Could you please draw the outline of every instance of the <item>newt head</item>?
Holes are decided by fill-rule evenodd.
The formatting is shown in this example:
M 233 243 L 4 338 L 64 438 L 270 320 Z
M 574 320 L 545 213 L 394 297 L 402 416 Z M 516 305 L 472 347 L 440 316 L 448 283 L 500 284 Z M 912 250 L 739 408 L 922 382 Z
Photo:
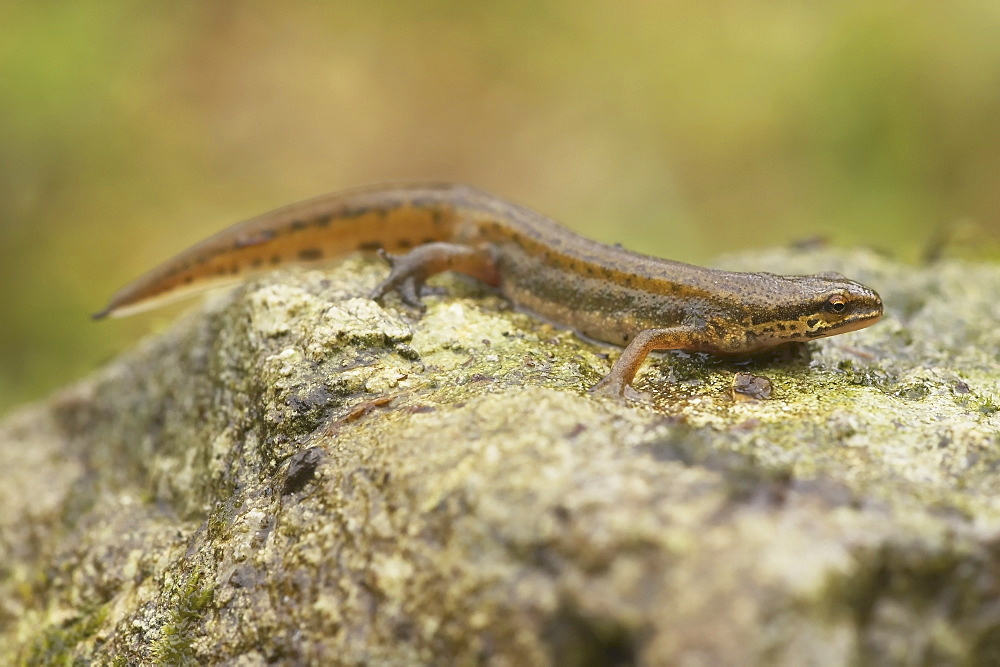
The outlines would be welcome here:
M 883 315 L 883 303 L 877 292 L 866 286 L 835 273 L 822 273 L 809 276 L 767 276 L 773 281 L 774 291 L 759 302 L 751 306 L 745 340 L 746 351 L 755 351 L 793 341 L 806 341 L 862 329 L 876 323 Z

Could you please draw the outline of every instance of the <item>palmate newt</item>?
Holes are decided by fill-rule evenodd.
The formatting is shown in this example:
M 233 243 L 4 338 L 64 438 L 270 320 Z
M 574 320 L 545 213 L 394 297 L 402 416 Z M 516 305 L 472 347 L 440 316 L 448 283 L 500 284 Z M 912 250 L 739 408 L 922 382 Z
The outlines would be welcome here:
M 235 225 L 191 247 L 122 288 L 94 318 L 127 315 L 199 288 L 282 265 L 330 260 L 357 251 L 379 251 L 391 262 L 391 273 L 370 295 L 377 300 L 395 290 L 406 304 L 420 308 L 420 291 L 426 278 L 442 271 L 458 271 L 496 287 L 516 306 L 587 337 L 626 347 L 607 374 L 591 391 L 617 396 L 633 393 L 630 384 L 650 350 L 676 349 L 730 355 L 755 353 L 774 346 L 853 331 L 876 323 L 884 309 L 876 291 L 833 272 L 799 276 L 721 271 L 648 256 L 581 237 L 539 213 L 468 186 L 450 184 L 380 185 L 335 193 L 284 207 Z

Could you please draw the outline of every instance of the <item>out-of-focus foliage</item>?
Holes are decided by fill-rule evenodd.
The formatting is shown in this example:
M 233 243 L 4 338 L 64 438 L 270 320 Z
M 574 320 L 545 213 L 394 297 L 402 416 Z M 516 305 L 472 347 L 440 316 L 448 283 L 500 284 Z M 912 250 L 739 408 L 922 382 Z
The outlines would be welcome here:
M 369 182 L 404 179 L 447 179 L 469 182 L 531 205 L 590 235 L 670 257 L 700 262 L 718 252 L 821 235 L 843 244 L 869 244 L 914 260 L 947 229 L 957 228 L 977 246 L 986 246 L 1000 225 L 1000 4 L 978 0 L 919 4 L 900 0 L 810 3 L 561 0 L 545 2 L 195 2 L 5 0 L 0 7 L 0 412 L 83 373 L 168 319 L 170 314 L 93 325 L 86 318 L 122 282 L 224 225 L 302 197 Z

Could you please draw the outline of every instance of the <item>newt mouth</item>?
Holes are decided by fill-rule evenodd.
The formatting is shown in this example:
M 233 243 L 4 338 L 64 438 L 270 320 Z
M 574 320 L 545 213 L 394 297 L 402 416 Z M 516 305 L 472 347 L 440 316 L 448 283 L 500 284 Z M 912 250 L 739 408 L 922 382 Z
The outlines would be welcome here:
M 878 311 L 864 317 L 855 318 L 850 321 L 836 327 L 832 328 L 829 332 L 825 332 L 824 335 L 832 335 L 850 332 L 866 328 L 876 323 L 881 319 L 883 313 L 880 308 Z

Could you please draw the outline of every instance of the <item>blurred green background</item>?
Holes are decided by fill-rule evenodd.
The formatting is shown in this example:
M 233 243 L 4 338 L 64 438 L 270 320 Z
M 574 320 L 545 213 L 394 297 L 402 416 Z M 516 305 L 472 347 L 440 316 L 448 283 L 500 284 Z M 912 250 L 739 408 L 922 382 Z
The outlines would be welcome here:
M 977 239 L 996 234 L 1000 199 L 1000 3 L 991 1 L 723 2 L 608 0 L 380 2 L 207 2 L 3 0 L 0 14 L 0 413 L 85 374 L 173 316 L 163 312 L 95 325 L 87 319 L 122 282 L 230 223 L 305 197 L 365 183 L 404 179 L 444 179 L 467 182 L 530 205 L 589 235 L 656 254 L 700 263 L 722 252 L 822 235 L 841 245 L 866 244 L 915 262 L 943 229 L 973 225 Z

